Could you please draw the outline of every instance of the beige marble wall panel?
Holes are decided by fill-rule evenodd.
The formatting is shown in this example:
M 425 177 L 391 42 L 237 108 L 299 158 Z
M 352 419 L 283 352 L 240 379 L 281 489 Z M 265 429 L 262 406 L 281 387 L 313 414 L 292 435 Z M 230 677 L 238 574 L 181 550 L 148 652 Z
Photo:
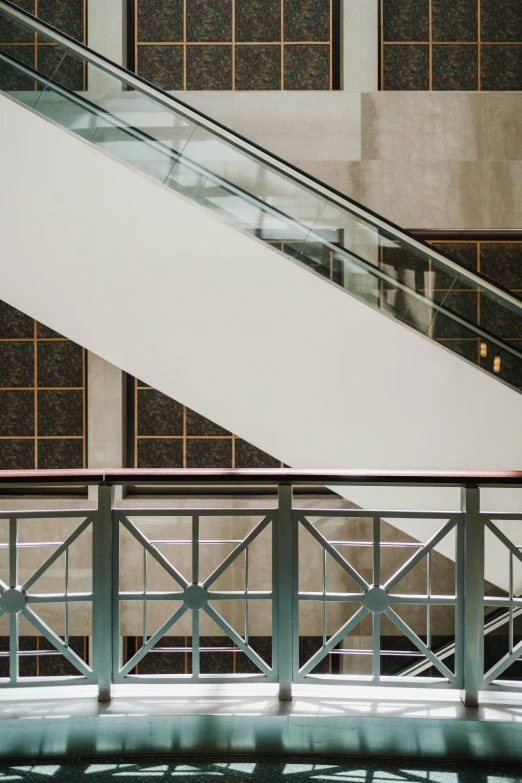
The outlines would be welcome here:
M 513 160 L 511 161 L 497 161 L 488 163 L 488 175 L 487 186 L 490 201 L 489 212 L 489 228 L 520 228 L 522 224 L 522 160 Z
M 488 226 L 487 163 L 456 162 L 422 165 L 411 162 L 367 160 L 361 163 L 361 201 L 369 208 L 403 227 L 448 229 L 453 228 L 483 228 Z
M 224 543 L 201 545 L 200 580 L 204 580 L 262 517 L 232 517 L 224 511 L 223 516 L 200 516 L 200 540 L 218 540 Z M 321 593 L 323 586 L 323 550 L 303 527 L 299 534 L 300 566 L 299 589 Z M 148 538 L 155 540 L 189 540 L 191 536 L 191 517 L 178 514 L 171 517 L 131 517 Z M 371 520 L 361 516 L 348 521 L 326 515 L 313 518 L 319 530 L 331 541 L 344 540 L 370 542 L 372 538 Z M 141 591 L 143 587 L 143 548 L 127 531 L 121 531 L 121 590 Z M 271 590 L 271 531 L 269 527 L 249 549 L 249 588 L 255 590 Z M 70 551 L 70 590 L 84 592 L 91 591 L 92 552 L 90 531 L 85 531 Z M 62 542 L 78 524 L 75 520 L 55 519 L 20 522 L 19 536 L 22 543 L 38 541 Z M 274 507 L 273 499 L 261 497 L 244 499 L 176 498 L 176 508 L 200 507 L 225 508 Z M 439 595 L 451 591 L 455 578 L 455 564 L 439 553 L 433 552 L 433 592 Z M 321 636 L 323 624 L 322 602 L 301 602 L 299 624 L 301 635 Z M 192 552 L 190 544 L 157 544 L 159 549 L 188 580 L 192 579 Z M 252 635 L 271 635 L 271 605 L 269 601 L 249 601 L 249 628 Z M 361 592 L 357 585 L 328 554 L 326 560 L 326 590 L 332 592 Z M 143 628 L 143 606 L 141 602 L 121 602 L 121 635 L 141 635 Z M 86 500 L 4 500 L 0 501 L 0 508 L 85 508 Z M 22 583 L 51 554 L 55 547 L 22 548 L 20 558 L 20 579 Z M 212 586 L 217 590 L 243 590 L 245 577 L 245 560 L 242 554 Z M 154 559 L 147 556 L 147 589 L 176 591 L 181 588 Z M 338 547 L 365 580 L 372 582 L 372 548 Z M 147 634 L 153 634 L 182 603 L 149 601 L 147 608 Z M 383 581 L 404 564 L 413 551 L 410 547 L 384 548 L 381 559 Z M 62 556 L 36 585 L 31 592 L 62 592 L 64 585 L 64 560 Z M 73 603 L 70 612 L 70 634 L 87 635 L 91 633 L 90 603 Z M 244 601 L 215 601 L 215 607 L 239 633 L 244 631 Z M 327 633 L 334 634 L 352 615 L 359 605 L 334 603 L 327 608 Z M 58 604 L 43 604 L 32 608 L 58 633 L 64 633 L 64 608 Z M 296 497 L 296 506 L 303 508 L 354 508 L 352 504 L 335 496 L 327 497 Z M 400 584 L 397 593 L 423 593 L 426 583 L 426 564 L 424 560 Z M 402 606 L 399 614 L 419 634 L 426 633 L 426 608 L 419 606 Z M 432 612 L 432 630 L 434 634 L 453 634 L 454 616 L 444 607 Z M 411 544 L 415 540 L 383 521 L 381 528 L 381 541 Z M 125 508 L 144 506 L 169 507 L 173 499 L 140 499 L 123 500 L 118 504 Z M 372 634 L 371 617 L 367 617 L 352 633 L 349 641 L 364 647 L 365 643 L 355 640 Z M 187 612 L 180 622 L 170 631 L 171 635 L 191 635 L 191 613 Z M 202 635 L 223 635 L 203 612 L 200 629 Z M 7 550 L 0 546 L 0 576 L 6 580 L 8 563 Z M 0 545 L 8 541 L 8 525 L 0 519 Z M 35 636 L 36 630 L 22 618 L 21 633 Z M 399 635 L 398 629 L 389 622 L 383 624 L 383 633 Z M 9 633 L 0 627 L 0 635 Z
M 341 91 L 323 92 L 314 91 L 220 92 L 194 91 L 172 93 L 177 97 L 250 139 L 272 151 L 286 160 L 345 161 L 361 160 L 361 94 Z
M 489 160 L 496 161 L 508 160 L 515 161 L 522 161 L 522 93 L 518 92 L 487 93 L 487 156 Z
M 205 540 L 226 540 L 230 543 L 202 545 L 200 559 L 200 581 L 204 580 L 234 548 L 235 541 L 245 536 L 253 526 L 252 519 L 240 516 L 230 517 L 224 512 L 223 517 L 200 517 L 200 539 Z M 303 527 L 299 535 L 299 590 L 321 593 L 323 587 L 323 549 Z M 325 516 L 312 518 L 320 532 L 330 541 L 346 540 L 368 542 L 372 540 L 372 519 L 363 517 L 346 520 Z M 191 520 L 189 516 L 155 517 L 134 517 L 130 516 L 149 539 L 164 541 L 168 539 L 189 540 L 191 533 Z M 250 548 L 249 561 L 249 589 L 271 590 L 271 532 L 268 528 Z M 143 590 L 143 549 L 129 533 L 123 531 L 121 543 L 122 590 Z M 323 618 L 322 602 L 301 602 L 299 614 L 299 635 L 322 636 Z M 330 592 L 361 592 L 360 588 L 328 554 L 326 560 L 326 589 Z M 455 564 L 436 551 L 433 555 L 433 591 L 438 594 L 446 593 L 455 580 Z M 242 499 L 204 499 L 195 503 L 193 499 L 176 498 L 177 508 L 209 505 L 220 508 L 248 508 L 268 505 L 265 497 Z M 271 635 L 271 605 L 269 601 L 250 601 L 249 606 L 249 628 L 252 635 Z M 191 580 L 192 553 L 190 545 L 157 544 L 160 550 L 187 579 Z M 122 606 L 121 635 L 141 635 L 143 627 L 142 603 L 125 601 Z M 366 581 L 372 583 L 372 550 L 369 546 L 339 548 Z M 244 590 L 245 563 L 243 554 L 223 574 L 212 588 L 218 590 Z M 400 568 L 413 553 L 412 547 L 384 548 L 382 555 L 382 572 L 384 581 Z M 150 590 L 178 590 L 176 583 L 152 558 L 147 557 L 147 583 Z M 147 630 L 149 635 L 155 632 L 180 604 L 150 601 L 147 610 Z M 336 603 L 329 604 L 327 611 L 327 632 L 332 635 L 354 614 L 359 605 Z M 239 633 L 244 630 L 244 601 L 215 602 L 215 607 Z M 426 562 L 422 561 L 401 583 L 399 593 L 423 593 L 426 583 Z M 296 506 L 308 508 L 354 508 L 353 504 L 336 497 L 296 498 Z M 426 608 L 421 606 L 402 606 L 399 614 L 419 634 L 426 633 Z M 454 634 L 454 616 L 445 608 L 433 610 L 432 629 L 434 634 Z M 383 521 L 381 535 L 383 541 L 412 544 L 415 540 Z M 188 611 L 169 633 L 173 635 L 191 635 L 192 614 Z M 203 635 L 223 635 L 202 612 L 200 630 Z M 353 638 L 372 635 L 371 617 L 367 617 L 353 633 Z M 400 635 L 398 628 L 389 622 L 383 628 L 383 634 Z M 155 499 L 153 505 L 167 508 L 173 501 Z M 120 505 L 127 508 L 136 502 L 124 500 Z
M 361 193 L 361 169 L 359 161 L 332 160 L 331 161 L 301 160 L 292 157 L 289 161 L 314 177 L 353 199 L 359 201 Z
M 34 572 L 77 527 L 83 518 L 58 518 L 18 520 L 18 540 L 22 545 L 37 542 L 46 542 L 51 545 L 39 547 L 19 547 L 19 584 L 23 584 Z M 92 539 L 89 527 L 70 547 L 69 562 L 69 590 L 76 592 L 90 592 L 92 588 Z M 65 500 L 48 498 L 18 499 L 1 498 L 0 510 L 20 510 L 35 509 L 50 510 L 95 507 L 85 499 L 69 499 Z M 36 594 L 51 592 L 63 592 L 65 588 L 65 558 L 63 554 L 34 584 L 29 592 Z M 69 631 L 71 635 L 88 635 L 91 631 L 91 608 L 89 602 L 70 603 L 69 618 Z M 50 603 L 31 605 L 32 610 L 58 634 L 64 634 L 64 612 L 63 605 Z M 8 549 L 1 546 L 8 542 L 8 520 L 0 520 L 0 576 L 3 581 L 8 582 Z M 24 617 L 20 617 L 20 635 L 37 636 L 37 630 Z M 5 615 L 0 621 L 0 636 L 9 634 L 7 619 Z
M 485 157 L 487 104 L 480 93 L 424 92 L 383 92 L 366 93 L 361 96 L 361 120 L 362 160 L 409 161 L 420 165 L 481 160 Z

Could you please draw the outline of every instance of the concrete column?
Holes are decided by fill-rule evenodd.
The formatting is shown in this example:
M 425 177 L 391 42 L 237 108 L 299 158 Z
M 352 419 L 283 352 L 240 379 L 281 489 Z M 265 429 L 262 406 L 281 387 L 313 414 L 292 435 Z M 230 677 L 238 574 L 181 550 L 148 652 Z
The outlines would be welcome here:
M 343 0 L 342 5 L 341 27 L 342 33 L 341 59 L 342 89 L 351 92 L 373 92 L 378 90 L 379 12 L 379 0 Z
M 126 5 L 125 0 L 88 0 L 88 46 L 119 65 L 126 65 L 126 40 L 127 36 L 126 27 Z M 98 69 L 90 66 L 88 70 L 88 92 L 110 97 L 116 95 L 121 91 L 121 83 Z
M 93 353 L 88 353 L 88 388 L 87 392 L 88 410 L 88 468 L 118 468 L 123 466 L 123 384 L 122 371 Z
M 124 65 L 126 61 L 126 4 L 124 0 L 88 0 L 88 46 L 118 64 Z

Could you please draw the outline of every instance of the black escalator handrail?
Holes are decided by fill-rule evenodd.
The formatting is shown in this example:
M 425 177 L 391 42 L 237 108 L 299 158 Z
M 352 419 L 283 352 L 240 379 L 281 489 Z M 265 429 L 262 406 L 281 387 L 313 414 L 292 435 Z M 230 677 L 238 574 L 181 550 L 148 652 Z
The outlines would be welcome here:
M 93 50 L 24 10 L 16 6 L 9 0 L 0 0 L 0 7 L 11 15 L 74 51 L 80 52 L 84 58 L 110 74 L 116 73 L 119 78 L 139 91 L 150 96 L 193 121 L 207 128 L 217 135 L 243 149 L 248 153 L 330 201 L 369 223 L 379 230 L 385 232 L 389 238 L 401 240 L 414 249 L 429 255 L 443 265 L 471 281 L 478 287 L 486 290 L 496 299 L 514 311 L 522 313 L 522 302 L 507 290 L 476 273 L 464 268 L 454 261 L 436 251 L 424 241 L 415 237 L 402 228 L 335 189 L 267 150 L 179 99 Z

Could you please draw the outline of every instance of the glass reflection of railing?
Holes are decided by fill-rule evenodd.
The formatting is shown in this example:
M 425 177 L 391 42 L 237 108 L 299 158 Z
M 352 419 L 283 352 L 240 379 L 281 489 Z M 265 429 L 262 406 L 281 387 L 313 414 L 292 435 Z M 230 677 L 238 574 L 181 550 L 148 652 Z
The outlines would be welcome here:
M 522 334 L 522 302 L 515 296 L 441 254 L 374 213 L 190 107 L 4 0 L 0 0 L 0 17 L 8 42 L 0 46 L 0 88 L 39 112 L 220 216 L 223 220 L 263 240 L 397 320 L 432 338 L 515 388 L 522 388 L 522 352 L 505 339 L 507 322 L 509 337 Z M 49 55 L 39 63 L 23 61 L 25 56 L 19 45 L 29 33 L 48 48 Z M 403 269 L 390 266 L 384 252 L 395 248 L 404 258 Z M 480 318 L 465 301 L 470 290 L 480 295 Z

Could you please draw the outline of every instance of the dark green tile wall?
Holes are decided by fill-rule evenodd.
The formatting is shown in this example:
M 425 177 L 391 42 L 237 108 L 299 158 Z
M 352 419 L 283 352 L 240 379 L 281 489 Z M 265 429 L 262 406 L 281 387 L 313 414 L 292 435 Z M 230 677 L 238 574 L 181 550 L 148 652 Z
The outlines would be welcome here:
M 32 655 L 19 656 L 19 673 L 21 677 L 51 677 L 73 675 L 78 675 L 79 671 L 42 636 L 28 636 L 20 635 L 19 640 L 19 650 L 28 653 L 36 653 Z M 69 641 L 69 647 L 83 660 L 87 663 L 88 653 L 88 638 L 83 636 L 70 636 Z M 5 655 L 0 655 L 0 677 L 9 677 L 9 658 Z M 9 649 L 9 637 L 0 635 L 0 653 L 6 653 Z
M 0 469 L 62 468 L 67 469 L 85 467 L 86 424 L 85 419 L 85 356 L 82 348 L 5 303 L 0 301 Z
M 338 89 L 340 77 L 339 51 L 340 41 L 340 0 L 185 0 L 129 0 L 129 16 L 133 30 L 129 59 L 138 73 L 164 89 L 211 90 L 277 90 L 281 89 L 306 90 Z
M 466 283 L 450 275 L 436 271 L 433 276 L 433 299 L 447 310 L 460 316 L 472 324 L 477 324 L 487 332 L 512 345 L 522 352 L 522 319 L 515 313 L 497 305 L 488 297 L 482 295 L 478 290 L 466 288 Z M 433 246 L 465 267 L 478 272 L 522 299 L 522 242 L 488 241 L 475 242 L 430 241 Z M 429 333 L 435 339 L 460 355 L 496 374 L 504 381 L 522 390 L 522 372 L 519 361 L 496 344 L 476 338 L 464 324 L 459 324 L 449 316 L 439 313 L 433 320 Z M 428 271 L 425 261 L 398 248 L 385 247 L 381 251 L 381 262 L 386 273 L 395 279 L 406 282 L 405 275 L 414 272 L 416 289 L 420 294 L 425 292 L 424 272 Z M 406 311 L 409 304 L 407 294 L 402 294 Z M 387 290 L 384 294 L 384 307 L 387 302 Z M 394 310 L 397 303 L 390 300 Z M 408 321 L 406 312 L 403 320 Z
M 522 90 L 522 9 L 519 0 L 381 0 L 381 90 Z
M 20 24 L 0 15 L 0 48 L 14 58 L 25 64 L 37 69 L 45 75 L 50 76 L 61 85 L 72 90 L 81 90 L 86 88 L 86 71 L 82 63 L 66 53 L 62 47 L 54 43 L 45 35 L 36 35 Z M 18 0 L 16 4 L 27 11 L 79 41 L 85 43 L 87 31 L 87 0 Z M 30 78 L 13 71 L 5 64 L 1 64 L 0 69 L 4 90 L 35 90 L 38 85 Z
M 137 379 L 129 377 L 128 438 L 133 445 L 128 461 L 130 465 L 143 468 L 263 468 L 282 467 L 282 463 L 189 408 L 171 399 Z

